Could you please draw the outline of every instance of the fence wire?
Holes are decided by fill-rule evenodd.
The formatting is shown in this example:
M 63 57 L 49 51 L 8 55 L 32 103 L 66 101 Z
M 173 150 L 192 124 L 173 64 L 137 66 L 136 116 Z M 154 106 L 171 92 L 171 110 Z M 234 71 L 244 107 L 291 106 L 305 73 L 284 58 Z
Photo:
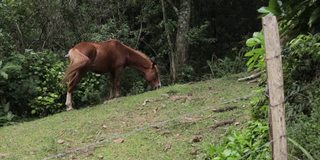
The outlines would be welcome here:
M 54 154 L 44 158 L 43 160 L 47 160 L 52 159 L 65 157 L 65 156 L 83 151 L 96 148 L 101 147 L 110 142 L 114 139 L 117 138 L 127 138 L 137 133 L 156 127 L 161 127 L 171 122 L 177 121 L 189 116 L 192 115 L 200 113 L 214 109 L 219 106 L 234 102 L 241 100 L 247 99 L 256 95 L 258 93 L 252 93 L 250 94 L 245 96 L 234 98 L 224 101 L 219 104 L 215 106 L 210 106 L 206 107 L 203 109 L 193 112 L 181 115 L 177 117 L 169 119 L 163 121 L 150 124 L 147 124 L 142 127 L 139 125 L 135 126 L 138 128 L 133 127 L 131 128 L 136 128 L 131 131 L 121 134 L 115 134 L 102 140 L 94 142 L 84 146 L 70 150 L 65 152 Z
M 184 114 L 175 118 L 168 119 L 163 121 L 150 124 L 146 124 L 142 128 L 140 124 L 131 128 L 135 128 L 133 130 L 122 134 L 115 134 L 102 140 L 91 143 L 82 147 L 77 148 L 64 152 L 56 154 L 50 155 L 49 156 L 44 158 L 43 160 L 55 159 L 56 158 L 61 158 L 71 154 L 77 153 L 85 150 L 99 148 L 97 147 L 101 147 L 110 142 L 114 139 L 119 137 L 123 138 L 127 138 L 135 134 L 152 128 L 156 126 L 159 127 L 163 126 L 171 122 L 176 121 L 191 115 L 211 110 L 219 106 L 234 102 L 245 99 L 247 99 L 256 95 L 260 93 L 251 93 L 249 95 L 230 99 L 222 102 L 221 103 L 216 105 L 217 106 L 209 106 L 203 109 L 195 111 L 190 113 Z M 265 147 L 265 146 L 269 145 L 273 142 L 280 139 L 280 137 L 276 138 L 274 136 L 274 139 L 262 145 L 256 149 L 252 151 L 250 151 L 241 157 L 240 160 L 245 158 L 251 154 L 259 151 Z M 294 96 L 299 94 L 300 92 L 304 91 L 313 85 L 319 82 L 320 82 L 320 78 L 305 86 L 297 92 L 291 94 L 285 97 L 284 103 L 287 102 L 288 98 L 290 98 Z M 300 160 L 299 158 L 294 156 L 290 154 L 287 155 L 295 159 Z M 282 136 L 286 136 L 288 135 L 284 135 Z

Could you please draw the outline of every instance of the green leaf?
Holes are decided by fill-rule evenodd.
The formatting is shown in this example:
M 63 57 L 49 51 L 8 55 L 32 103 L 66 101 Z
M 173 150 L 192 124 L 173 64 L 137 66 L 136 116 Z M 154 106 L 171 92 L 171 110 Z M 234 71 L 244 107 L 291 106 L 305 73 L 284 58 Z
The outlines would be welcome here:
M 288 139 L 293 145 L 294 143 L 294 146 L 298 147 L 307 157 L 309 160 L 315 160 L 309 152 L 298 143 L 292 139 L 288 137 Z
M 263 39 L 263 34 L 260 32 L 254 32 L 253 35 L 253 37 L 259 40 L 260 42 L 260 44 Z
M 267 8 L 269 7 L 262 7 L 257 10 L 259 12 L 257 13 L 268 14 L 272 12 Z
M 14 117 L 14 115 L 10 112 L 8 112 L 7 115 L 6 119 L 9 121 L 11 121 Z
M 264 53 L 265 53 L 263 48 L 257 48 L 251 51 L 253 51 L 253 52 L 259 55 L 264 55 Z
M 269 4 L 268 7 L 269 11 L 271 11 L 275 16 L 279 16 L 281 14 L 280 3 L 282 3 L 278 0 L 269 0 Z
M 4 104 L 3 103 L 4 112 L 9 112 L 10 108 L 10 104 L 8 103 Z
M 229 149 L 225 149 L 227 150 L 224 150 L 222 154 L 223 154 L 224 157 L 229 157 L 231 155 L 232 151 Z
M 320 15 L 320 8 L 316 8 L 312 13 L 309 19 L 308 25 L 310 26 L 308 27 L 312 27 L 312 25 L 319 19 Z
M 8 79 L 8 74 L 2 71 L 0 71 L 0 75 L 5 79 Z
M 16 70 L 21 70 L 22 67 L 18 65 L 11 63 L 6 63 L 2 69 L 5 71 Z
M 253 47 L 258 44 L 255 38 L 250 38 L 246 41 L 246 45 L 249 47 Z

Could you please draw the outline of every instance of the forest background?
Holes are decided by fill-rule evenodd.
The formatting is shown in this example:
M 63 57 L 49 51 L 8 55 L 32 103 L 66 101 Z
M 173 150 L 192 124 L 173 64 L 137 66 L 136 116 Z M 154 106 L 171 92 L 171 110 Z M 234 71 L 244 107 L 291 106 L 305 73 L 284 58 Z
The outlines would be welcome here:
M 246 0 L 171 0 L 106 0 L 1 0 L 0 5 L 0 125 L 7 125 L 13 124 L 18 121 L 50 115 L 64 110 L 66 87 L 61 81 L 68 61 L 64 56 L 72 46 L 82 41 L 102 41 L 110 39 L 118 39 L 124 43 L 145 53 L 151 57 L 155 57 L 160 69 L 162 81 L 164 85 L 204 80 L 247 71 L 265 71 L 263 37 L 261 33 L 261 15 L 272 14 L 278 16 L 283 54 L 285 80 L 288 132 L 295 140 L 315 157 L 320 157 L 319 125 L 320 101 L 319 95 L 320 55 L 320 37 L 319 32 L 320 18 L 320 1 L 308 0 L 297 1 L 283 0 L 258 0 L 254 1 Z M 82 107 L 101 102 L 108 94 L 107 90 L 110 86 L 107 76 L 88 74 L 77 88 L 73 100 Z M 145 83 L 141 75 L 134 70 L 127 69 L 122 80 L 122 95 L 130 95 L 145 92 Z M 267 100 L 265 96 L 260 96 L 253 100 L 252 107 L 252 117 L 258 121 L 266 122 L 267 108 Z M 289 152 L 303 159 L 305 155 L 302 150 L 292 147 Z M 262 93 L 265 85 L 265 76 L 261 76 L 260 83 Z

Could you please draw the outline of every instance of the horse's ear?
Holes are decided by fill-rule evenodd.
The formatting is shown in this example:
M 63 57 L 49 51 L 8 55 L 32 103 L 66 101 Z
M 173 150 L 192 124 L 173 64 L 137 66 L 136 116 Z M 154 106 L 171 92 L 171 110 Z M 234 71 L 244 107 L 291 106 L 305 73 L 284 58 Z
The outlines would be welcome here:
M 154 68 L 156 64 L 155 59 L 155 57 L 152 57 L 150 58 L 152 62 L 152 67 Z
M 154 64 L 155 62 L 155 57 L 151 57 L 150 59 Z

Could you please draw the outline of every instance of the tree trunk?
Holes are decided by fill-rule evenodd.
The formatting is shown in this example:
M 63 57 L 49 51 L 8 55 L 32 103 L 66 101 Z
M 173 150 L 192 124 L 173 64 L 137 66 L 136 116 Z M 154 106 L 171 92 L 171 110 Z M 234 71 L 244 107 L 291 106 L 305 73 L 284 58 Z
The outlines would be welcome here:
M 164 25 L 165 29 L 165 33 L 167 38 L 168 43 L 170 52 L 169 54 L 170 68 L 170 76 L 172 83 L 175 83 L 176 81 L 176 55 L 174 51 L 172 42 L 171 42 L 169 30 L 167 24 L 167 20 L 165 8 L 164 0 L 161 0 L 163 16 Z
M 177 14 L 178 14 L 177 32 L 176 37 L 176 47 L 177 63 L 179 68 L 185 63 L 188 57 L 189 44 L 186 36 L 190 26 L 191 5 L 191 0 L 182 0 L 180 3 L 180 7 Z

